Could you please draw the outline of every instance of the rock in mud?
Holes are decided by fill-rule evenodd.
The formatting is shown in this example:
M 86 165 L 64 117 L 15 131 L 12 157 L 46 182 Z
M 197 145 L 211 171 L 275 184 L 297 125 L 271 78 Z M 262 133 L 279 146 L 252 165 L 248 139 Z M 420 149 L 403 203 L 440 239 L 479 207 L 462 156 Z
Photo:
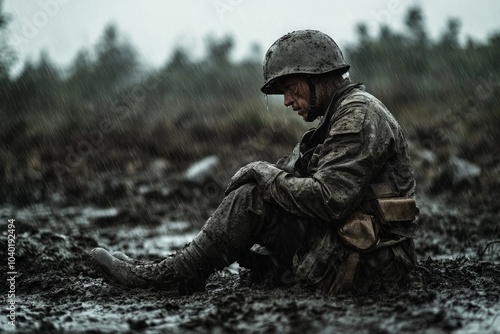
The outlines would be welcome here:
M 445 190 L 457 190 L 473 186 L 479 183 L 479 178 L 481 174 L 481 168 L 477 165 L 473 163 L 455 156 L 452 156 L 449 160 L 447 164 L 434 180 L 431 188 L 431 192 L 436 193 Z
M 219 165 L 219 161 L 218 157 L 213 155 L 205 158 L 191 165 L 184 174 L 184 178 L 189 182 L 196 183 L 194 184 L 202 185 L 206 183 L 211 180 L 215 171 L 215 168 Z

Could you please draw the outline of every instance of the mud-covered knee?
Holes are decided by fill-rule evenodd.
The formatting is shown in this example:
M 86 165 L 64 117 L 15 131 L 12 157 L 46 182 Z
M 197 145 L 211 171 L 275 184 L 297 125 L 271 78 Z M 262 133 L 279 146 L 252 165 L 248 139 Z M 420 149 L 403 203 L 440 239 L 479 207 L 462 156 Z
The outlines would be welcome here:
M 226 198 L 232 201 L 234 206 L 238 207 L 239 209 L 246 210 L 253 212 L 260 215 L 263 214 L 264 202 L 257 185 L 253 183 L 248 183 L 250 184 L 245 184 L 230 193 Z

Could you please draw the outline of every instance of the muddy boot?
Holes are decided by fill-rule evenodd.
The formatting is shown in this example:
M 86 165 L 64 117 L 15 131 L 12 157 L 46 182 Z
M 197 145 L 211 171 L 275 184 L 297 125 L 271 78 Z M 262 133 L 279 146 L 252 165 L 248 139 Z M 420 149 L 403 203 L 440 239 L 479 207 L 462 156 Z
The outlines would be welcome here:
M 91 251 L 92 261 L 105 277 L 117 283 L 133 288 L 147 288 L 152 287 L 160 289 L 177 289 L 182 293 L 188 293 L 203 290 L 206 278 L 216 269 L 221 269 L 236 260 L 229 253 L 235 253 L 235 248 L 225 242 L 226 236 L 221 234 L 216 237 L 212 237 L 208 227 L 214 225 L 207 223 L 206 227 L 183 249 L 159 262 L 151 261 L 136 261 L 120 252 L 112 254 L 102 248 L 96 248 Z
M 145 288 L 150 287 L 165 289 L 177 288 L 181 293 L 190 293 L 204 289 L 205 281 L 215 270 L 221 269 L 236 261 L 241 251 L 250 249 L 255 232 L 262 223 L 262 215 L 253 207 L 248 207 L 248 202 L 255 199 L 255 187 L 247 185 L 240 188 L 227 196 L 191 243 L 175 254 L 158 263 L 138 264 L 131 259 L 122 255 L 114 256 L 102 248 L 97 248 L 91 251 L 92 260 L 105 276 L 125 286 Z
M 137 288 L 146 288 L 159 285 L 155 278 L 160 276 L 159 270 L 163 278 L 163 283 L 167 286 L 174 286 L 176 282 L 175 276 L 168 263 L 169 258 L 165 259 L 159 263 L 150 262 L 150 264 L 142 263 L 137 265 L 138 261 L 133 260 L 122 253 L 128 259 L 124 259 L 120 254 L 116 257 L 111 254 L 106 250 L 98 247 L 92 250 L 90 254 L 93 263 L 101 272 L 105 277 L 112 281 L 128 287 Z

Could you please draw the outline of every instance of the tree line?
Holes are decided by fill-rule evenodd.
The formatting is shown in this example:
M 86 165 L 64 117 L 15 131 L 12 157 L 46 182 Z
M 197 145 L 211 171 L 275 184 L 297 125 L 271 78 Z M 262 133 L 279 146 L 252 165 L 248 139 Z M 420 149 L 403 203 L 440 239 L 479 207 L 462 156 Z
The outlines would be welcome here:
M 491 33 L 486 42 L 477 42 L 468 36 L 465 43 L 460 43 L 461 21 L 457 18 L 449 18 L 438 40 L 431 40 L 425 24 L 424 15 L 420 7 L 410 7 L 404 18 L 405 30 L 401 32 L 394 31 L 388 25 L 382 25 L 377 35 L 371 36 L 365 23 L 356 25 L 357 42 L 348 48 L 348 56 L 355 70 L 355 77 L 365 82 L 381 95 L 385 100 L 402 107 L 417 103 L 431 105 L 449 103 L 464 96 L 475 94 L 474 90 L 487 82 L 491 89 L 500 82 L 500 32 Z
M 262 83 L 262 52 L 258 45 L 252 46 L 250 53 L 244 61 L 232 62 L 230 55 L 234 47 L 234 41 L 230 36 L 220 39 L 207 39 L 205 58 L 192 60 L 189 51 L 181 47 L 175 49 L 162 67 L 148 72 L 144 70 L 135 47 L 123 38 L 118 28 L 112 23 L 105 28 L 97 44 L 92 48 L 85 48 L 78 52 L 69 68 L 62 69 L 52 62 L 48 53 L 42 52 L 38 60 L 25 62 L 18 76 L 10 76 L 9 71 L 15 60 L 15 54 L 8 46 L 7 24 L 9 18 L 0 10 L 0 29 L 3 33 L 0 42 L 0 107 L 8 114 L 29 114 L 32 110 L 53 112 L 66 109 L 93 109 L 105 103 L 140 80 L 161 74 L 163 79 L 158 88 L 154 98 L 162 100 L 168 99 L 198 101 L 226 99 L 244 99 L 258 96 L 258 89 Z M 369 89 L 379 94 L 386 103 L 402 107 L 416 103 L 425 104 L 438 104 L 455 99 L 476 89 L 480 80 L 486 80 L 492 84 L 500 81 L 500 32 L 492 33 L 486 42 L 478 42 L 469 37 L 465 44 L 460 42 L 461 24 L 459 19 L 449 18 L 442 35 L 436 40 L 430 39 L 425 23 L 424 15 L 420 7 L 410 7 L 405 16 L 405 31 L 399 32 L 386 25 L 382 25 L 376 34 L 371 34 L 366 24 L 360 23 L 356 28 L 357 40 L 346 48 L 345 55 L 352 66 L 351 75 L 354 79 L 365 82 Z

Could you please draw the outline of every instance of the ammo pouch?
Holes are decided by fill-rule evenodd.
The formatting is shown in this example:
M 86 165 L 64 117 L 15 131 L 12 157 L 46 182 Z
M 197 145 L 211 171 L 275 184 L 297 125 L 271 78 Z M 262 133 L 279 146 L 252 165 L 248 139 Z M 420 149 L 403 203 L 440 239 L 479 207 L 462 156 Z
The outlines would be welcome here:
M 366 196 L 370 203 L 373 210 L 373 215 L 366 214 L 358 211 L 352 214 L 337 231 L 341 239 L 348 245 L 361 252 L 366 252 L 377 248 L 380 242 L 378 235 L 380 224 L 388 224 L 398 222 L 411 222 L 415 220 L 418 209 L 414 198 L 398 197 L 394 197 L 394 193 L 387 183 L 371 184 Z
M 375 206 L 377 213 L 380 217 L 381 223 L 402 222 L 410 222 L 415 220 L 417 211 L 415 199 L 411 198 L 393 197 L 395 198 L 379 198 L 375 199 Z
M 377 219 L 380 224 L 389 224 L 395 222 L 411 222 L 415 220 L 418 213 L 418 209 L 416 206 L 416 202 L 414 198 L 400 197 L 395 197 L 393 192 L 389 185 L 385 183 L 371 184 L 367 196 L 368 200 L 369 199 Z

